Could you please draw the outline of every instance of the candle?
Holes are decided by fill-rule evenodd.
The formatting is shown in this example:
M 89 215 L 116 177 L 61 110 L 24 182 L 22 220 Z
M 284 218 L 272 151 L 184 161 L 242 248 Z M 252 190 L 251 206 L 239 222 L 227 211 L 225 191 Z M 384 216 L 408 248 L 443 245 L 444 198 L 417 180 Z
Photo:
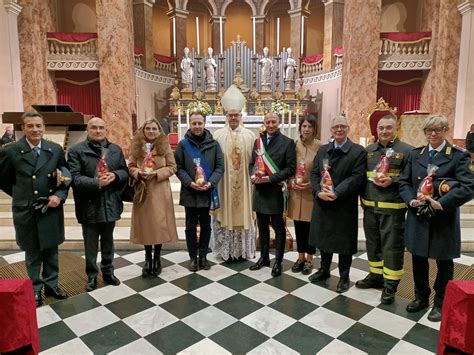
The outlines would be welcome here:
M 253 40 L 253 52 L 256 53 L 256 21 L 255 17 L 252 17 L 252 24 Z
M 176 18 L 174 17 L 172 18 L 173 36 L 173 56 L 176 57 Z
M 277 21 L 277 46 L 276 44 L 277 50 L 277 56 L 279 56 L 280 50 L 280 19 L 278 16 Z
M 296 115 L 295 130 L 295 137 L 299 136 L 298 135 L 298 131 L 299 119 L 299 109 L 296 110 Z
M 281 118 L 281 130 L 284 135 L 285 129 L 285 118 L 284 111 L 282 111 Z
M 223 27 L 222 16 L 220 16 L 219 24 L 220 30 L 220 53 L 222 56 L 223 52 Z
M 303 56 L 304 40 L 304 16 L 301 16 L 301 37 L 300 35 L 301 39 L 301 52 L 300 50 L 301 57 Z
M 197 53 L 199 56 L 200 52 L 200 43 L 199 26 L 199 17 L 196 17 L 196 29 L 197 45 Z
M 289 110 L 288 115 L 288 136 L 291 137 L 291 114 L 292 114 L 291 110 Z
M 188 129 L 190 125 L 189 118 L 190 118 L 189 116 L 190 112 L 188 108 L 186 111 L 186 122 L 187 126 L 186 128 Z
M 178 131 L 178 141 L 181 140 L 181 108 L 179 108 L 178 111 L 178 127 L 177 125 Z

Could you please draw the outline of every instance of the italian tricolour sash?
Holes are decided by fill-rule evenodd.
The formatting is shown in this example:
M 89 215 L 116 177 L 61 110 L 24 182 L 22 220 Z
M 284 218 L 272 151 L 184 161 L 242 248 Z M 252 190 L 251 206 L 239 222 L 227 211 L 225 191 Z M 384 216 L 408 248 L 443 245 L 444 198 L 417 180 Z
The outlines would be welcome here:
M 272 159 L 266 150 L 262 140 L 261 134 L 257 142 L 258 154 L 262 156 L 265 168 L 265 170 L 270 177 L 279 171 L 279 169 L 275 162 Z M 288 202 L 289 192 L 287 182 L 286 180 L 277 183 L 282 187 L 282 191 L 284 200 L 284 216 L 286 217 L 288 206 Z

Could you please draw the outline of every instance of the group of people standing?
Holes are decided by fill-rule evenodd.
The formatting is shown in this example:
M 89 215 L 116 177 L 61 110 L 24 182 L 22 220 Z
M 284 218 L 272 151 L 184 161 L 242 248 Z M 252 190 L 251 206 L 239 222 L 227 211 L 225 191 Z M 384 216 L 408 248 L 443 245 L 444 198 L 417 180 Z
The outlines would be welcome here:
M 363 222 L 370 272 L 365 279 L 356 282 L 357 288 L 382 288 L 381 303 L 392 304 L 403 272 L 404 248 L 412 252 L 416 299 L 407 306 L 408 313 L 427 308 L 430 291 L 428 280 L 428 258 L 436 259 L 438 268 L 435 286 L 435 302 L 428 319 L 437 321 L 441 319 L 441 307 L 447 282 L 453 277 L 453 258 L 460 257 L 460 230 L 459 207 L 474 196 L 474 174 L 469 170 L 470 154 L 447 142 L 448 122 L 445 116 L 430 116 L 423 127 L 429 145 L 415 149 L 396 138 L 397 120 L 392 116 L 384 116 L 377 122 L 377 142 L 365 148 L 348 139 L 350 128 L 344 115 L 333 118 L 330 125 L 333 141 L 323 145 L 317 138 L 317 118 L 311 114 L 302 116 L 299 123 L 299 137 L 294 141 L 281 133 L 279 116 L 273 112 L 265 114 L 263 127 L 258 136 L 242 125 L 241 110 L 246 100 L 236 87 L 231 87 L 221 99 L 227 114 L 227 125 L 213 134 L 205 128 L 205 113 L 195 112 L 190 113 L 190 128 L 173 153 L 157 119 L 146 120 L 133 136 L 128 165 L 120 147 L 106 140 L 106 122 L 96 117 L 87 122 L 87 139 L 69 149 L 67 162 L 60 146 L 43 139 L 44 123 L 39 113 L 25 113 L 22 118 L 23 139 L 0 150 L 1 189 L 12 196 L 13 216 L 18 245 L 25 251 L 27 271 L 32 281 L 37 305 L 41 305 L 41 293 L 44 285 L 46 295 L 64 299 L 68 295 L 58 287 L 58 245 L 64 241 L 63 206 L 70 183 L 73 189 L 77 220 L 82 226 L 86 258 L 87 292 L 96 289 L 99 270 L 97 259 L 99 242 L 102 256 L 100 266 L 104 282 L 113 285 L 121 284 L 113 269 L 113 235 L 115 224 L 123 211 L 122 192 L 127 183 L 135 190 L 130 236 L 131 242 L 144 245 L 145 261 L 142 272 L 143 277 L 160 275 L 161 269 L 160 255 L 162 244 L 178 241 L 170 179 L 175 173 L 181 182 L 179 204 L 185 207 L 185 237 L 190 260 L 187 268 L 193 272 L 212 268 L 207 256 L 212 233 L 214 251 L 226 261 L 249 259 L 255 256 L 257 228 L 260 256 L 249 270 L 257 270 L 270 265 L 270 226 L 275 233 L 275 257 L 271 272 L 273 277 L 281 276 L 286 237 L 286 216 L 294 221 L 298 256 L 291 270 L 309 275 L 309 282 L 320 283 L 331 277 L 333 254 L 338 254 L 339 281 L 335 290 L 340 293 L 349 290 L 352 256 L 357 252 L 359 196 L 364 213 Z M 435 194 L 420 194 L 420 188 L 429 176 L 435 191 L 441 180 L 448 188 Z M 322 257 L 319 269 L 313 274 L 313 259 L 318 248 Z

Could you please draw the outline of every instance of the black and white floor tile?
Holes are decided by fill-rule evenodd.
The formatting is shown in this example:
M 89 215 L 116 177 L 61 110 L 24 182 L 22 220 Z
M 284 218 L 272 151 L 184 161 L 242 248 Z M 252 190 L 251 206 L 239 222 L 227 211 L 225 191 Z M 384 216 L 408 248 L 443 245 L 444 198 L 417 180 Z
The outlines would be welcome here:
M 373 354 L 427 354 L 436 352 L 440 324 L 427 321 L 428 310 L 411 315 L 404 310 L 409 300 L 398 297 L 393 305 L 386 306 L 379 304 L 380 291 L 356 289 L 352 283 L 349 291 L 341 295 L 335 292 L 338 276 L 336 258 L 331 278 L 324 284 L 310 284 L 305 275 L 292 273 L 290 269 L 297 256 L 295 252 L 285 253 L 284 272 L 280 277 L 272 278 L 268 267 L 255 272 L 247 269 L 251 262 L 226 263 L 210 254 L 209 259 L 213 265 L 210 270 L 192 273 L 187 270 L 188 256 L 185 251 L 165 251 L 162 256 L 163 272 L 159 277 L 140 277 L 144 252 L 118 252 L 115 259 L 116 275 L 123 283 L 118 287 L 109 286 L 40 308 L 37 312 L 42 354 L 168 354 L 172 353 L 189 354 L 295 354 L 300 353 L 307 354 Z M 365 253 L 360 253 L 354 260 L 350 275 L 353 282 L 366 276 L 368 270 Z M 0 257 L 9 263 L 23 260 L 25 254 L 9 252 Z M 474 257 L 469 254 L 456 261 L 470 265 L 474 264 Z

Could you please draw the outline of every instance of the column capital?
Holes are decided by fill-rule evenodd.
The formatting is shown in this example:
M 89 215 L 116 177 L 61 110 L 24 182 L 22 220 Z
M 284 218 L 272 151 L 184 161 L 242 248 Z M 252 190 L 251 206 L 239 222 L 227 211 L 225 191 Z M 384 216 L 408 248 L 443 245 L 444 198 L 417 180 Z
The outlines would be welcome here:
M 335 3 L 340 4 L 344 4 L 344 0 L 321 0 L 321 1 L 325 6 Z
M 189 15 L 189 11 L 180 9 L 172 9 L 166 13 L 168 17 L 172 18 L 173 17 L 187 19 L 188 15 Z
M 133 0 L 133 5 L 147 5 L 145 6 L 153 7 L 155 0 Z
M 254 17 L 255 19 L 256 24 L 263 23 L 265 22 L 266 16 L 262 15 L 258 15 L 256 16 L 252 16 L 251 19 Z
M 17 16 L 21 13 L 22 9 L 23 8 L 19 5 L 18 5 L 16 0 L 4 0 L 4 6 L 7 12 L 11 13 Z
M 222 17 L 222 20 L 223 24 L 224 24 L 227 18 L 227 17 L 224 16 L 212 16 L 210 20 L 211 25 L 212 24 L 221 22 L 220 21 L 220 18 Z
M 474 8 L 474 0 L 467 0 L 457 6 L 458 10 L 459 11 L 461 15 L 464 15 L 465 13 L 472 12 Z
M 290 17 L 303 16 L 308 17 L 311 15 L 311 11 L 310 11 L 306 9 L 300 8 L 296 8 L 298 9 L 288 10 L 288 15 L 289 13 Z

